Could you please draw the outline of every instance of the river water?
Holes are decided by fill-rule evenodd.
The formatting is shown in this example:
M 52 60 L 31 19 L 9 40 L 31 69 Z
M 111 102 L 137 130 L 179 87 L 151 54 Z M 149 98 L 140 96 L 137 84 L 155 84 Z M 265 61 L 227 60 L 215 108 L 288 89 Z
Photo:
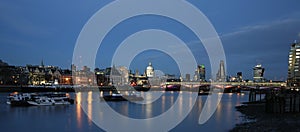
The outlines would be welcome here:
M 4 132 L 9 131 L 9 132 L 18 131 L 30 131 L 57 132 L 64 131 L 77 132 L 100 131 L 105 131 L 99 127 L 88 117 L 97 116 L 99 115 L 91 115 L 94 107 L 95 103 L 85 103 L 83 98 L 87 97 L 87 101 L 91 101 L 91 97 L 88 96 L 95 94 L 90 92 L 86 94 L 82 93 L 69 93 L 76 100 L 74 105 L 58 106 L 41 106 L 19 107 L 12 107 L 6 104 L 6 98 L 9 93 L 0 93 L 0 131 Z M 207 98 L 207 96 L 199 96 L 193 106 L 191 98 L 190 101 L 187 105 L 181 103 L 182 107 L 187 106 L 193 108 L 178 126 L 171 129 L 171 131 L 228 131 L 234 127 L 238 123 L 242 122 L 241 114 L 235 110 L 235 106 L 240 104 L 248 100 L 248 94 L 244 93 L 237 94 L 228 93 L 224 94 L 216 110 L 209 120 L 203 124 L 200 125 L 198 122 L 200 114 Z M 142 104 L 125 101 L 126 102 L 108 102 L 107 104 L 117 112 L 124 116 L 136 119 L 144 119 L 156 117 L 170 109 L 177 99 L 181 99 L 178 92 L 162 92 L 160 97 L 152 103 L 148 104 Z M 109 119 L 103 117 L 104 118 L 100 120 L 105 121 Z M 83 103 L 84 105 L 86 109 L 82 109 Z M 169 122 L 161 122 L 165 124 Z M 117 123 L 114 127 L 118 127 Z M 104 102 L 96 102 L 99 103 L 106 103 Z M 107 113 L 101 113 L 105 115 Z

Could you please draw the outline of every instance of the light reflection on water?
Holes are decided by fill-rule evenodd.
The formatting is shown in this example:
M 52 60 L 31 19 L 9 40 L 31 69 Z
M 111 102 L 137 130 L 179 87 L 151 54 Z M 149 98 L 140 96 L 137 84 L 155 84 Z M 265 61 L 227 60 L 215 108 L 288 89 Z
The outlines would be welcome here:
M 75 104 L 68 106 L 50 106 L 34 107 L 36 106 L 28 107 L 11 107 L 5 104 L 6 97 L 9 93 L 0 93 L 0 128 L 5 131 L 34 131 L 38 130 L 49 131 L 97 131 L 101 130 L 87 117 L 92 117 L 96 111 L 93 111 L 94 106 L 92 105 L 99 103 L 106 103 L 100 101 L 99 97 L 104 95 L 103 93 L 83 92 L 79 92 L 75 94 L 71 93 L 71 97 L 75 98 Z M 173 131 L 187 131 L 185 130 L 194 131 L 206 130 L 217 131 L 227 131 L 233 127 L 236 123 L 240 122 L 240 113 L 236 111 L 234 107 L 242 102 L 247 101 L 248 97 L 248 94 L 224 94 L 220 103 L 218 106 L 216 111 L 212 117 L 205 124 L 201 125 L 198 124 L 198 119 L 204 104 L 206 100 L 207 96 L 199 96 L 190 114 L 178 126 L 173 129 Z M 166 111 L 172 106 L 177 98 L 180 102 L 183 99 L 178 96 L 179 92 L 164 92 L 161 97 L 152 103 L 146 104 L 137 104 L 133 102 L 108 102 L 109 106 L 121 114 L 132 118 L 141 119 L 149 118 L 157 116 Z M 84 104 L 87 105 L 87 116 L 80 105 Z M 188 107 L 193 107 L 192 98 L 188 98 Z M 187 105 L 180 103 L 180 109 L 178 109 L 179 113 L 182 114 L 182 107 Z M 99 118 L 104 117 L 104 113 L 98 112 Z M 148 94 L 149 98 L 154 98 L 149 94 Z M 83 103 L 84 99 L 88 102 Z

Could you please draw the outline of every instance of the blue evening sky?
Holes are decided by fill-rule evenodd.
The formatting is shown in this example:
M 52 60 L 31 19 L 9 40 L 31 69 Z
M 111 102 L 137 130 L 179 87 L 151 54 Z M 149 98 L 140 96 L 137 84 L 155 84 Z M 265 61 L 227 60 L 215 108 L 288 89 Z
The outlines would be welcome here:
M 300 0 L 277 1 L 273 0 L 253 0 L 249 1 L 235 0 L 228 0 L 224 1 L 216 0 L 188 0 L 204 13 L 212 23 L 220 37 L 223 44 L 226 55 L 227 63 L 227 75 L 235 75 L 238 71 L 242 71 L 245 79 L 252 79 L 252 67 L 260 63 L 266 68 L 265 75 L 266 79 L 278 80 L 282 80 L 286 79 L 287 73 L 288 54 L 290 45 L 295 40 L 300 40 Z M 63 68 L 70 68 L 72 61 L 73 50 L 78 36 L 83 27 L 93 14 L 112 1 L 106 0 L 16 0 L 0 0 L 0 59 L 12 65 L 40 64 L 42 59 L 46 65 L 52 65 L 59 66 Z M 181 24 L 175 21 L 164 17 L 152 15 L 145 15 L 132 18 L 122 22 L 115 27 L 106 37 L 98 51 L 96 62 L 96 67 L 105 68 L 109 66 L 114 51 L 121 42 L 127 37 L 135 32 L 147 29 L 161 29 L 172 33 L 181 38 L 188 46 L 192 51 L 198 63 L 206 65 L 208 71 L 207 80 L 210 76 L 210 69 L 207 54 L 198 38 L 191 31 Z M 133 70 L 138 69 L 142 72 L 151 60 L 155 69 L 159 69 L 165 73 L 174 74 L 178 75 L 178 68 L 173 59 L 162 52 L 151 50 L 139 54 L 132 62 L 130 68 Z

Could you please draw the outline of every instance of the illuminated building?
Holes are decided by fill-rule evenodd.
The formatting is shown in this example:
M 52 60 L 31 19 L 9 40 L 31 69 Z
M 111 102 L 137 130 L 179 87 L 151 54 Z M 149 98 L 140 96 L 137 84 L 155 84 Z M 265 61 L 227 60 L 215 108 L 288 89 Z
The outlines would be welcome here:
M 194 77 L 194 81 L 198 81 L 203 82 L 205 81 L 205 74 L 206 74 L 205 70 L 205 66 L 202 64 L 203 65 L 198 65 L 196 70 L 195 71 Z
M 186 74 L 185 80 L 187 81 L 191 81 L 190 76 L 190 74 Z
M 219 69 L 217 74 L 216 75 L 216 81 L 221 82 L 225 82 L 226 81 L 226 77 L 225 70 L 224 61 L 222 60 L 221 59 Z
M 261 66 L 263 65 L 260 64 L 256 65 L 253 69 L 253 78 L 254 80 L 252 81 L 257 82 L 263 82 L 264 80 L 263 75 L 264 77 L 264 71 L 265 69 Z
M 300 63 L 299 65 L 300 61 L 300 43 L 295 42 L 295 43 L 292 44 L 291 47 L 289 54 L 288 71 L 287 85 L 288 87 L 295 86 L 300 86 L 300 73 L 299 69 Z
M 237 72 L 237 78 L 236 76 L 237 82 L 242 82 L 243 81 L 242 72 Z
M 154 69 L 151 63 L 152 62 L 150 62 L 146 69 L 146 75 L 147 77 L 152 78 L 154 77 Z

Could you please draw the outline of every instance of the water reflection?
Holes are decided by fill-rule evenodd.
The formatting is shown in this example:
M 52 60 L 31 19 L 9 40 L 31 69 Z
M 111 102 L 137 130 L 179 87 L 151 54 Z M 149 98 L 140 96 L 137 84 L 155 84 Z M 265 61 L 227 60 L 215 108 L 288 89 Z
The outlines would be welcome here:
M 101 123 L 107 124 L 112 122 L 116 125 L 125 125 L 127 121 L 119 121 L 121 118 L 128 120 L 128 119 L 148 119 L 144 124 L 139 123 L 141 127 L 150 127 L 156 129 L 158 129 L 152 126 L 163 125 L 158 123 L 160 122 L 156 122 L 150 121 L 154 119 L 158 119 L 163 122 L 167 122 L 161 120 L 168 120 L 171 116 L 171 124 L 178 124 L 172 120 L 173 117 L 175 121 L 182 119 L 178 117 L 184 117 L 189 113 L 188 108 L 190 108 L 194 105 L 193 103 L 198 96 L 191 96 L 196 94 L 188 93 L 176 92 L 159 92 L 157 91 L 152 94 L 147 94 L 147 98 L 152 99 L 156 99 L 154 102 L 145 104 L 141 103 L 137 103 L 128 101 L 120 102 L 112 102 L 98 101 L 101 95 L 104 95 L 100 93 L 87 92 L 89 93 L 82 92 L 77 94 L 77 100 L 87 114 L 90 119 L 89 124 L 93 124 L 90 121 L 92 120 L 96 123 Z M 167 112 L 168 118 L 162 118 L 161 114 L 166 114 Z M 157 95 L 161 95 L 161 97 L 157 99 Z M 111 120 L 115 117 L 120 119 Z M 112 111 L 118 114 L 111 113 Z M 145 95 L 145 93 L 140 93 Z M 118 122 L 120 124 L 115 124 Z M 132 120 L 137 121 L 139 120 Z
M 91 118 L 93 115 L 93 111 L 92 113 L 93 108 L 92 110 L 93 106 L 92 108 L 93 104 L 93 96 L 92 98 L 93 93 L 91 90 L 89 93 L 88 91 L 87 103 L 88 105 L 87 110 L 87 114 L 89 118 Z M 92 122 L 90 119 L 89 121 L 89 122 L 87 123 L 92 124 Z
M 77 105 L 76 106 L 76 113 L 77 119 L 76 117 L 77 121 L 77 127 L 78 125 L 81 129 L 82 125 L 82 113 L 80 104 L 82 99 L 81 92 L 77 92 L 79 93 L 76 93 L 76 97 L 75 100 L 76 104 L 79 104 Z
M 121 123 L 112 118 L 112 116 L 105 111 L 105 109 L 101 108 L 102 104 L 106 104 L 106 102 L 101 102 L 99 98 L 104 93 L 86 92 L 79 92 L 75 94 L 70 94 L 71 97 L 75 97 L 76 102 L 74 105 L 66 106 L 24 107 L 10 107 L 4 103 L 7 95 L 3 93 L 0 97 L 0 110 L 1 114 L 0 119 L 0 128 L 5 131 L 32 131 L 48 129 L 44 131 L 97 131 L 101 130 L 91 121 L 92 117 L 97 121 L 102 121 L 103 124 L 113 124 L 117 122 L 124 127 L 128 126 L 128 122 L 125 121 Z M 207 99 L 207 96 L 200 96 L 196 98 L 197 100 L 195 106 L 193 103 L 193 97 L 190 93 L 186 93 L 185 99 L 177 92 L 164 92 L 160 98 L 150 104 L 137 104 L 133 102 L 107 102 L 107 103 L 111 109 L 119 113 L 120 115 L 136 119 L 140 119 L 157 118 L 160 114 L 169 110 L 176 102 L 178 99 L 178 108 L 174 110 L 175 111 L 169 115 L 176 117 L 183 116 L 186 112 L 184 108 L 189 107 L 193 107 L 192 111 L 189 114 L 180 124 L 173 129 L 173 131 L 199 131 L 203 130 L 218 131 L 226 131 L 232 128 L 236 123 L 241 122 L 239 118 L 240 114 L 233 108 L 240 103 L 248 100 L 248 93 L 234 94 L 224 94 L 221 101 L 212 117 L 203 125 L 199 125 L 198 122 L 199 116 L 202 111 L 204 104 Z M 156 124 L 150 121 L 145 124 L 136 123 L 137 127 L 142 126 L 146 129 Z M 165 122 L 162 121 L 157 123 L 163 124 Z M 83 110 L 81 106 L 85 107 L 87 108 Z M 154 98 L 149 95 L 148 94 L 149 98 Z

